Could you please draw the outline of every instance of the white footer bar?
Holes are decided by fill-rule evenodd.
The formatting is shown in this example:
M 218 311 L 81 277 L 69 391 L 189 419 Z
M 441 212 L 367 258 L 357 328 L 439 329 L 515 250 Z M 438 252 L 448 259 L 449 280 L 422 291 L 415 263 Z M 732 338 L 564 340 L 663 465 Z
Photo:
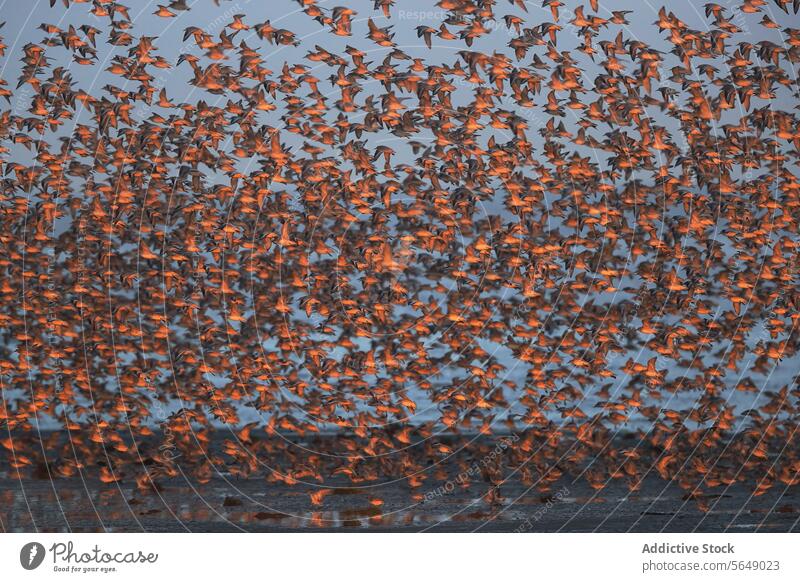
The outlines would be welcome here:
M 211 580 L 224 582 L 246 576 L 255 580 L 290 580 L 330 582 L 436 580 L 482 581 L 493 580 L 609 580 L 613 581 L 663 579 L 719 581 L 800 580 L 797 534 L 533 534 L 393 534 L 333 533 L 249 534 L 140 534 L 116 533 L 110 534 L 0 534 L 0 570 L 3 580 L 148 580 Z

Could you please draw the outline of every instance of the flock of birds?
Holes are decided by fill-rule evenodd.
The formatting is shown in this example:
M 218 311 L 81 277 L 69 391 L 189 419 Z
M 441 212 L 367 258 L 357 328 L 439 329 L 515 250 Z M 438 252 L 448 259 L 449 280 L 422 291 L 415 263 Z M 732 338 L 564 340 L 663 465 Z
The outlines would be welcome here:
M 597 490 L 616 482 L 635 490 L 649 475 L 675 481 L 691 494 L 743 481 L 757 494 L 800 484 L 798 383 L 773 373 L 797 355 L 799 310 L 800 124 L 798 0 L 750 0 L 693 8 L 683 3 L 634 14 L 600 1 L 442 0 L 429 6 L 441 20 L 399 17 L 403 0 L 363 0 L 346 7 L 315 0 L 268 2 L 266 22 L 232 12 L 226 2 L 175 0 L 137 17 L 132 8 L 111 0 L 50 0 L 49 17 L 31 38 L 0 43 L 4 78 L 0 82 L 0 223 L 0 459 L 22 475 L 88 476 L 150 490 L 180 475 L 205 483 L 220 473 L 278 482 L 319 484 L 310 501 L 322 505 L 329 483 L 393 481 L 417 498 L 443 478 L 447 462 L 468 468 L 502 440 L 501 452 L 479 466 L 488 501 L 498 501 L 509 478 L 544 491 L 565 474 L 579 476 Z M 186 25 L 200 5 L 225 19 Z M 303 19 L 302 31 L 282 28 L 288 15 Z M 749 409 L 736 405 L 740 395 L 753 397 Z

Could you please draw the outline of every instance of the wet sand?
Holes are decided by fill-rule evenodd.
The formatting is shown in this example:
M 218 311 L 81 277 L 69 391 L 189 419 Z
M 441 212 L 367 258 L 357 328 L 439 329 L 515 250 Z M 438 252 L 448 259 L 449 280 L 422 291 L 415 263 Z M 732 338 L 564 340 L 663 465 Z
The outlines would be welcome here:
M 329 494 L 317 508 L 311 504 L 308 492 L 314 488 L 271 484 L 262 479 L 237 479 L 222 474 L 204 485 L 191 485 L 179 477 L 167 482 L 162 491 L 144 494 L 125 484 L 105 484 L 98 481 L 30 479 L 20 481 L 6 471 L 0 478 L 0 525 L 3 531 L 22 532 L 46 531 L 67 532 L 109 531 L 146 532 L 328 531 L 537 532 L 695 532 L 783 532 L 800 530 L 800 496 L 796 487 L 787 490 L 775 488 L 756 498 L 745 485 L 722 488 L 701 500 L 709 509 L 705 512 L 677 486 L 655 478 L 645 481 L 640 491 L 631 494 L 623 485 L 613 484 L 598 493 L 585 484 L 565 479 L 555 484 L 549 494 L 527 489 L 520 483 L 510 483 L 501 487 L 504 499 L 491 504 L 482 499 L 480 484 L 450 492 L 429 492 L 423 502 L 410 501 L 408 490 L 393 483 L 357 488 L 344 484 Z M 376 496 L 384 501 L 381 507 L 369 504 Z

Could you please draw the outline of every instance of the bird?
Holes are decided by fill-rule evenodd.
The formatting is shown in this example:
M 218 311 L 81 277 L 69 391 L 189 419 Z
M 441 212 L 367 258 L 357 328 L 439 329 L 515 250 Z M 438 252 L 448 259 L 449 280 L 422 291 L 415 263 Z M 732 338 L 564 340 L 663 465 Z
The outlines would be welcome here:
M 521 1 L 441 0 L 436 23 L 407 18 L 388 0 L 354 8 L 304 0 L 277 0 L 257 22 L 252 9 L 208 5 L 216 20 L 193 9 L 207 1 L 174 0 L 137 20 L 119 2 L 51 2 L 16 44 L 0 44 L 0 165 L 0 296 L 1 462 L 26 477 L 92 478 L 108 489 L 127 486 L 150 496 L 180 477 L 206 484 L 223 475 L 299 489 L 314 524 L 352 488 L 393 482 L 416 503 L 461 471 L 460 486 L 492 509 L 508 504 L 506 483 L 516 479 L 544 496 L 563 478 L 581 480 L 597 492 L 619 483 L 636 492 L 649 477 L 673 483 L 704 511 L 714 510 L 714 488 L 747 484 L 754 497 L 800 485 L 795 431 L 800 393 L 787 374 L 798 357 L 798 208 L 800 204 L 798 96 L 793 74 L 800 55 L 797 0 L 742 0 L 730 5 L 706 3 L 702 12 L 663 2 L 654 19 L 592 0 L 543 0 L 544 20 Z M 379 520 L 393 497 L 369 490 L 363 517 Z M 37 429 L 44 418 L 56 428 L 49 437 Z

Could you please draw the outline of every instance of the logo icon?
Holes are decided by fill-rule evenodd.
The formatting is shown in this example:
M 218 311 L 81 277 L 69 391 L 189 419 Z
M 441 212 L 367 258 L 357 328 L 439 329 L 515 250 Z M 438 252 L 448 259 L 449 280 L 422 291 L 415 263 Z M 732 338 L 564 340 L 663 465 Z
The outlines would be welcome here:
M 23 568 L 27 570 L 33 570 L 40 566 L 45 557 L 45 549 L 43 545 L 37 542 L 30 542 L 23 546 L 20 552 L 20 562 Z

